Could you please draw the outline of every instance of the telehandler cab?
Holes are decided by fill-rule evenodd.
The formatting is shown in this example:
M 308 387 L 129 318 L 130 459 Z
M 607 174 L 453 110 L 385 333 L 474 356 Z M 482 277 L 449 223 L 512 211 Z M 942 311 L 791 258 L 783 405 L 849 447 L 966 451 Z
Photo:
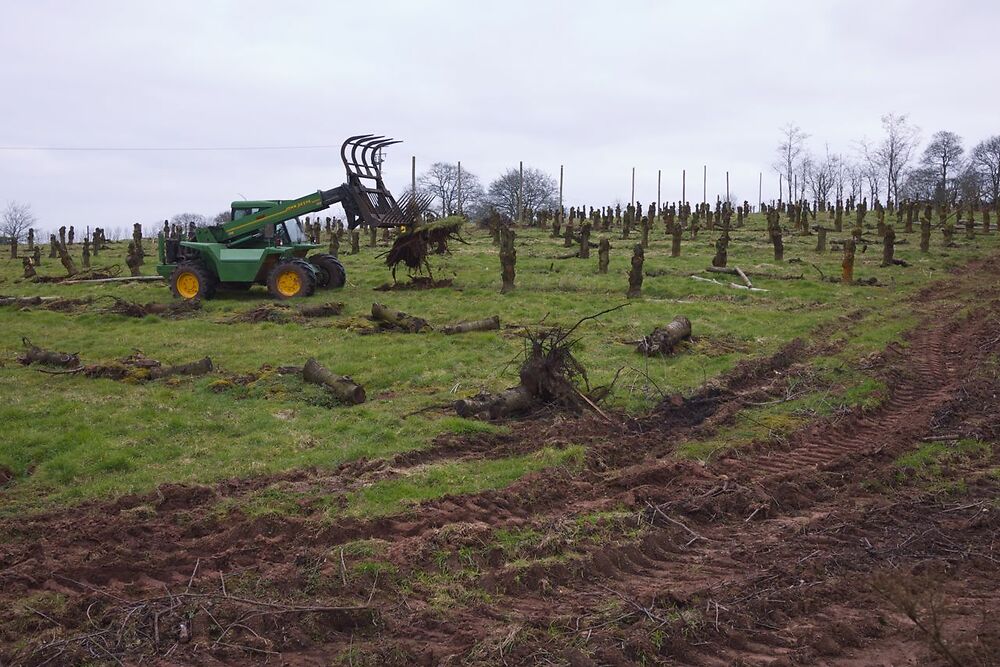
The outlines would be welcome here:
M 321 247 L 309 241 L 299 220 L 299 216 L 324 210 L 337 203 L 343 204 L 350 230 L 360 226 L 381 228 L 394 227 L 412 229 L 419 217 L 418 201 L 410 202 L 403 210 L 385 186 L 381 174 L 381 150 L 400 141 L 376 135 L 351 136 L 342 144 L 341 155 L 347 174 L 347 182 L 330 190 L 321 190 L 294 200 L 232 201 L 230 221 L 195 229 L 193 235 L 184 240 L 168 237 L 161 231 L 158 240 L 159 264 L 156 271 L 169 280 L 170 289 L 176 297 L 187 299 L 212 298 L 217 288 L 248 289 L 255 284 L 265 285 L 272 296 L 282 299 L 311 295 L 316 288 L 341 288 L 346 282 L 346 270 L 333 255 L 322 253 L 308 254 Z

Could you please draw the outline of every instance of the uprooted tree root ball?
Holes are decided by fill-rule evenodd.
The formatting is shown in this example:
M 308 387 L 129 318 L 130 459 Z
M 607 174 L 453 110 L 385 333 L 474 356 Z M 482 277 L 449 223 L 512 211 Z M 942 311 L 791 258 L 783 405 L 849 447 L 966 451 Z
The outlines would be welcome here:
M 590 409 L 601 412 L 595 402 L 608 393 L 606 388 L 591 389 L 585 367 L 571 354 L 579 339 L 569 338 L 583 322 L 628 305 L 624 304 L 593 316 L 585 317 L 567 331 L 559 327 L 528 331 L 522 334 L 525 342 L 522 363 L 519 370 L 520 383 L 498 394 L 480 394 L 474 397 L 457 401 L 454 407 L 459 416 L 470 417 L 485 415 L 490 419 L 528 414 L 544 406 L 553 406 L 575 413 Z
M 453 240 L 461 242 L 460 231 L 465 218 L 453 216 L 418 225 L 415 230 L 402 233 L 397 237 L 387 255 L 385 262 L 392 270 L 393 281 L 396 281 L 396 272 L 400 264 L 405 265 L 409 273 L 426 271 L 430 275 L 431 269 L 428 259 L 429 253 L 443 254 L 448 252 L 448 241 Z

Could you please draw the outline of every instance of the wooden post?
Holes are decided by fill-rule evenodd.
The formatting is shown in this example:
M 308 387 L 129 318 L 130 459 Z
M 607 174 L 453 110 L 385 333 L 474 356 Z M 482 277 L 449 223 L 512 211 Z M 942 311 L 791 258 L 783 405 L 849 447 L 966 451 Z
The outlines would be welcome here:
M 730 172 L 726 171 L 726 189 L 727 197 L 726 202 L 731 204 L 730 199 L 730 192 L 729 177 L 729 173 Z
M 682 170 L 682 194 L 681 205 L 683 206 L 686 200 L 686 170 Z
M 634 205 L 635 203 L 635 167 L 632 168 L 631 189 L 631 194 L 630 203 Z
M 762 172 L 759 172 L 759 182 L 758 211 L 762 210 Z
M 656 213 L 659 214 L 661 206 L 661 180 L 662 170 L 658 169 L 657 184 L 657 196 Z
M 560 164 L 559 196 L 559 207 L 558 211 L 560 216 L 562 215 L 563 205 L 563 188 L 564 166 Z
M 703 165 L 703 204 L 707 203 L 707 165 Z
M 778 200 L 779 208 L 782 201 L 783 195 L 783 175 L 779 172 L 779 196 Z
M 416 191 L 416 160 L 415 156 L 412 156 L 411 161 L 411 194 L 413 198 L 414 206 L 415 206 L 417 194 Z
M 462 214 L 462 191 L 461 186 L 462 182 L 461 177 L 462 174 L 461 169 L 461 161 L 458 161 L 457 166 L 457 203 L 458 215 L 461 216 Z
M 519 179 L 517 203 L 518 204 L 517 208 L 516 217 L 519 223 L 523 222 L 523 161 L 519 161 Z

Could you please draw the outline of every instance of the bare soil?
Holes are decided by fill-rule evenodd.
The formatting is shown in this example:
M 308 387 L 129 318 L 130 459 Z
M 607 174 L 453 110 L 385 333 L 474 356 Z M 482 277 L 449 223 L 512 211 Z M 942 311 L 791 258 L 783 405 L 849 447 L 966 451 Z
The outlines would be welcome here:
M 509 435 L 443 436 L 428 449 L 383 460 L 352 462 L 332 471 L 308 470 L 205 486 L 164 485 L 154 492 L 40 515 L 0 520 L 0 664 L 272 664 L 851 665 L 991 665 L 1000 653 L 1000 571 L 997 454 L 944 464 L 935 484 L 901 478 L 896 458 L 929 437 L 960 436 L 996 443 L 1000 430 L 995 404 L 1000 381 L 990 363 L 997 351 L 1000 289 L 995 280 L 1000 260 L 973 263 L 901 306 L 917 313 L 921 322 L 905 340 L 866 362 L 888 384 L 889 396 L 878 408 L 817 418 L 788 437 L 733 451 L 707 465 L 670 456 L 677 444 L 726 425 L 747 402 L 779 398 L 810 357 L 828 351 L 821 342 L 794 341 L 771 357 L 747 362 L 690 398 L 668 397 L 654 413 L 611 425 L 593 416 L 550 415 L 513 425 Z M 333 517 L 307 502 L 291 515 L 253 517 L 241 512 L 239 500 L 265 488 L 322 492 L 334 500 L 363 485 L 430 462 L 478 457 L 498 458 L 564 444 L 587 445 L 586 464 L 577 472 L 555 470 L 532 474 L 501 490 L 441 498 L 397 515 L 371 518 Z M 508 550 L 501 535 L 536 536 Z M 376 555 L 358 553 L 359 540 L 378 545 Z

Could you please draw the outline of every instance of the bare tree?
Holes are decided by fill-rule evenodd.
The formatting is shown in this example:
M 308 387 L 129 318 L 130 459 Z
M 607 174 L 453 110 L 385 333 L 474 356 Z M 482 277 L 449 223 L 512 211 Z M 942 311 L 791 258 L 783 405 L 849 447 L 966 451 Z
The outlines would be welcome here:
M 970 205 L 975 205 L 982 201 L 985 186 L 983 175 L 971 164 L 967 163 L 960 173 L 955 177 L 954 182 L 956 194 L 959 200 Z
M 773 166 L 776 172 L 786 176 L 790 201 L 797 195 L 793 191 L 794 177 L 799 169 L 804 148 L 804 143 L 809 135 L 805 133 L 794 123 L 790 122 L 781 128 L 782 139 L 776 150 L 777 158 Z
M 212 219 L 212 223 L 217 225 L 226 223 L 231 221 L 231 210 L 225 210 L 216 214 Z
M 861 155 L 860 166 L 861 174 L 868 187 L 870 201 L 869 204 L 873 206 L 875 201 L 879 198 L 883 170 L 882 159 L 879 154 L 878 147 L 874 146 L 865 139 L 863 139 L 859 142 Z
M 989 138 L 981 142 L 972 150 L 971 162 L 984 178 L 986 193 L 994 205 L 1000 202 L 1000 134 Z
M 474 209 L 484 195 L 482 187 L 476 175 L 463 169 L 461 173 L 461 208 L 459 204 L 459 172 L 457 164 L 435 162 L 418 179 L 418 190 L 432 195 L 441 208 L 442 217 L 458 213 L 460 208 L 464 211 Z
M 205 226 L 208 224 L 208 220 L 204 215 L 196 213 L 180 213 L 171 218 L 171 223 L 179 226 L 183 229 L 186 229 L 190 222 L 199 227 Z
M 558 182 L 552 176 L 536 168 L 524 167 L 522 205 L 530 215 L 539 210 L 557 206 Z M 519 168 L 510 168 L 490 184 L 487 195 L 488 202 L 500 212 L 506 214 L 514 219 L 518 218 L 517 206 L 519 199 Z
M 919 167 L 908 171 L 901 185 L 901 191 L 904 197 L 918 201 L 929 201 L 934 200 L 937 182 L 936 170 L 923 167 Z
M 961 137 L 951 131 L 939 131 L 934 134 L 930 143 L 925 149 L 921 160 L 924 167 L 930 169 L 934 169 L 937 175 L 937 186 L 936 199 L 943 201 L 947 199 L 954 199 L 955 194 L 952 182 L 961 169 L 964 150 Z
M 887 197 L 898 201 L 901 177 L 911 161 L 919 141 L 919 129 L 909 124 L 906 115 L 889 113 L 881 117 L 883 128 L 885 132 L 885 137 L 871 152 L 873 157 L 879 164 L 886 179 L 887 191 Z
M 864 179 L 864 170 L 862 164 L 857 162 L 847 162 L 845 168 L 845 172 L 850 191 L 850 196 L 852 200 L 857 201 L 861 199 Z
M 814 199 L 818 203 L 820 210 L 824 210 L 837 181 L 838 173 L 841 169 L 838 156 L 830 154 L 828 143 L 825 147 L 825 155 L 819 160 L 813 164 L 808 176 L 808 183 Z
M 10 200 L 0 217 L 0 235 L 8 239 L 15 239 L 19 242 L 25 237 L 29 229 L 38 223 L 29 205 Z
M 813 158 L 809 153 L 805 153 L 799 161 L 798 173 L 796 173 L 798 189 L 795 195 L 798 201 L 804 201 L 806 198 L 806 192 L 813 168 Z

